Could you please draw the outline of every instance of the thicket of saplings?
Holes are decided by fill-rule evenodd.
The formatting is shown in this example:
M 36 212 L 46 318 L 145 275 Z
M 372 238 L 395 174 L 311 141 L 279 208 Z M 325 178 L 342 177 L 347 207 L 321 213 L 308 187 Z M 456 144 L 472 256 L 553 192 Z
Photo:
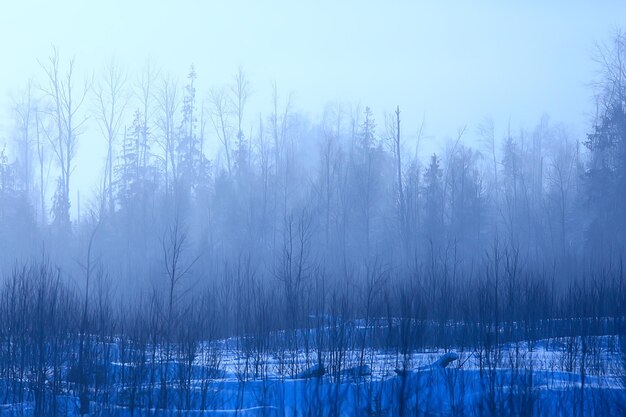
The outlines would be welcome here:
M 504 410 L 533 414 L 537 391 L 533 389 L 532 352 L 537 341 L 546 339 L 561 359 L 550 364 L 553 370 L 578 374 L 582 414 L 586 375 L 626 375 L 625 327 L 626 295 L 622 263 L 612 268 L 572 268 L 580 272 L 569 277 L 557 276 L 557 268 L 532 269 L 519 261 L 517 252 L 494 245 L 473 270 L 455 271 L 451 266 L 435 262 L 401 274 L 372 263 L 357 276 L 340 276 L 311 266 L 304 268 L 283 262 L 284 268 L 272 276 L 255 275 L 244 265 L 224 268 L 222 275 L 187 288 L 184 275 L 171 275 L 166 287 L 130 297 L 114 293 L 106 272 L 98 268 L 87 269 L 85 286 L 78 286 L 47 261 L 15 268 L 4 280 L 0 294 L 0 394 L 5 405 L 34 401 L 34 414 L 51 416 L 67 414 L 67 399 L 72 397 L 81 413 L 124 408 L 132 414 L 219 408 L 215 381 L 224 375 L 224 361 L 235 353 L 236 375 L 243 388 L 247 381 L 300 378 L 307 369 L 317 369 L 325 382 L 339 385 L 348 381 L 354 366 L 376 367 L 375 355 L 383 352 L 393 357 L 398 379 L 419 365 L 413 359 L 414 352 L 451 348 L 477 361 L 484 390 L 484 413 L 496 415 Z M 509 382 L 496 378 L 496 368 L 512 368 Z M 514 379 L 525 389 L 514 393 L 504 387 Z M 449 378 L 456 378 L 464 363 L 450 365 Z M 618 355 L 621 348 L 623 361 L 609 362 L 606 355 Z M 372 375 L 362 375 L 361 384 L 376 384 Z M 404 389 L 398 390 L 398 405 L 402 408 Z M 596 335 L 615 335 L 603 343 Z M 611 404 L 612 398 L 599 398 L 601 404 Z

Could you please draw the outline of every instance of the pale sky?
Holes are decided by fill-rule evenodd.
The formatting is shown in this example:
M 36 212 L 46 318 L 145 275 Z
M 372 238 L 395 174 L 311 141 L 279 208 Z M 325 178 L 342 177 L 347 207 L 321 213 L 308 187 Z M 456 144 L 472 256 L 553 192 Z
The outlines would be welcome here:
M 64 59 L 74 56 L 82 75 L 101 69 L 104 62 L 114 56 L 135 76 L 148 59 L 166 72 L 184 79 L 192 62 L 196 67 L 201 98 L 210 86 L 227 83 L 240 64 L 251 79 L 255 93 L 250 106 L 270 111 L 270 81 L 276 80 L 281 91 L 294 93 L 296 108 L 316 118 L 328 102 L 369 105 L 376 111 L 380 128 L 384 125 L 381 115 L 401 105 L 407 135 L 414 135 L 424 114 L 427 133 L 435 143 L 455 134 L 459 127 L 467 124 L 469 133 L 487 116 L 492 116 L 500 130 L 510 121 L 513 127 L 532 127 L 545 112 L 552 120 L 567 123 L 576 134 L 583 135 L 593 110 L 592 92 L 588 84 L 594 77 L 595 64 L 591 60 L 595 42 L 608 42 L 613 31 L 626 22 L 626 2 L 622 1 L 462 1 L 216 1 L 185 0 L 167 1 L 31 1 L 0 1 L 0 143 L 6 140 L 11 123 L 7 116 L 11 96 L 24 88 L 29 77 L 43 79 L 36 59 L 45 60 L 55 44 Z M 73 180 L 86 189 L 102 176 L 104 141 L 94 126 L 80 138 L 78 166 Z

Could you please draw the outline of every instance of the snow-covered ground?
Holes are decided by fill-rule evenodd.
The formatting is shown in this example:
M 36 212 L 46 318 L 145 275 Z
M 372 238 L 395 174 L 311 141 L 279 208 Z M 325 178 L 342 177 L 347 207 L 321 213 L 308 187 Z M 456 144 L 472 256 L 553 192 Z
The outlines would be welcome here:
M 625 359 L 616 336 L 559 338 L 528 343 L 512 343 L 487 349 L 419 350 L 402 353 L 369 348 L 355 349 L 276 349 L 254 350 L 241 340 L 232 339 L 200 344 L 186 356 L 177 345 L 152 351 L 158 354 L 141 363 L 123 359 L 119 349 L 110 349 L 112 358 L 98 387 L 90 386 L 90 415 L 113 416 L 183 415 L 190 416 L 236 415 L 253 416 L 396 416 L 402 415 L 449 416 L 529 415 L 572 416 L 626 415 Z M 68 382 L 65 391 L 56 393 L 57 415 L 78 415 L 79 405 L 76 386 L 66 370 Z M 26 395 L 23 403 L 1 405 L 0 416 L 34 416 L 34 396 Z

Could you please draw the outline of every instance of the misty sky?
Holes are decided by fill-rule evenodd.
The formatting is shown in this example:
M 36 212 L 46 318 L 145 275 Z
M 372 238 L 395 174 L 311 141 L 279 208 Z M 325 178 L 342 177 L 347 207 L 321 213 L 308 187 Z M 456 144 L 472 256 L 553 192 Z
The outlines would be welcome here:
M 256 109 L 270 110 L 270 81 L 276 80 L 281 91 L 294 93 L 294 106 L 316 118 L 328 102 L 369 105 L 375 109 L 379 127 L 383 127 L 382 113 L 401 105 L 407 135 L 414 135 L 424 114 L 427 133 L 435 148 L 467 123 L 470 141 L 476 125 L 488 115 L 494 118 L 500 133 L 510 119 L 512 127 L 532 127 L 544 112 L 553 120 L 566 122 L 578 136 L 584 133 L 593 111 L 592 91 L 588 85 L 593 78 L 595 66 L 591 60 L 595 42 L 607 41 L 626 16 L 626 2 L 557 1 L 543 2 L 511 2 L 329 1 L 146 1 L 0 1 L 0 6 L 0 142 L 10 142 L 9 96 L 23 89 L 29 77 L 43 79 L 36 59 L 44 60 L 50 53 L 52 44 L 58 45 L 63 59 L 75 56 L 79 70 L 86 74 L 102 69 L 102 64 L 113 56 L 135 77 L 148 58 L 164 72 L 184 78 L 191 63 L 196 65 L 200 100 L 209 87 L 227 83 L 240 64 L 249 75 L 254 89 L 247 123 L 257 120 Z M 102 176 L 104 140 L 95 126 L 81 136 L 75 182 L 86 189 Z

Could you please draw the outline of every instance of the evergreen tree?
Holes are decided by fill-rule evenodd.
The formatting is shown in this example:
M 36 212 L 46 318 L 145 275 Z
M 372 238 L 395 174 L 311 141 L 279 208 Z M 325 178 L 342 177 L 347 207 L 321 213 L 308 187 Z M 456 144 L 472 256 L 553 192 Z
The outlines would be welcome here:
M 626 200 L 624 196 L 626 189 L 626 110 L 623 102 L 615 102 L 610 105 L 606 113 L 595 127 L 593 132 L 587 135 L 585 146 L 590 150 L 590 161 L 585 176 L 587 188 L 587 201 L 590 212 L 590 219 L 587 229 L 588 243 L 595 249 L 604 251 L 615 250 L 619 253 L 623 251 L 626 240 Z
M 444 238 L 443 203 L 443 171 L 440 167 L 439 159 L 435 153 L 431 157 L 429 165 L 426 169 L 423 176 L 422 197 L 424 206 L 423 213 L 423 229 L 425 238 L 434 246 L 442 243 Z

